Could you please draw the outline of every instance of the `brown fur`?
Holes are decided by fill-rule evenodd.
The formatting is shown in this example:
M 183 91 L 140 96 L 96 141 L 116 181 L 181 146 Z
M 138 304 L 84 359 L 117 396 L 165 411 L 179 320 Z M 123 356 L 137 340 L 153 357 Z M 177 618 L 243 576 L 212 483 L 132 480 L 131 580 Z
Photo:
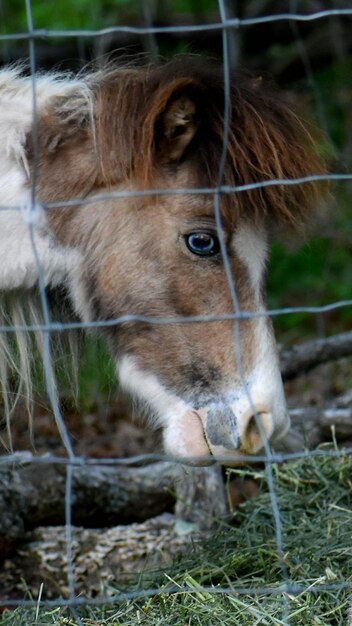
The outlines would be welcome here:
M 88 320 L 111 320 L 130 314 L 154 317 L 207 316 L 233 313 L 234 308 L 221 255 L 203 259 L 191 253 L 185 244 L 189 232 L 216 232 L 213 195 L 192 193 L 193 188 L 217 186 L 224 139 L 224 93 L 222 68 L 191 56 L 153 67 L 108 69 L 86 77 L 92 98 L 92 110 L 81 111 L 58 98 L 39 120 L 39 152 L 37 164 L 38 198 L 43 203 L 58 203 L 78 197 L 83 203 L 75 207 L 51 208 L 47 216 L 54 240 L 79 251 L 81 260 L 70 279 L 70 296 L 79 315 Z M 116 360 L 132 357 L 141 372 L 154 374 L 163 388 L 192 404 L 193 410 L 213 402 L 230 402 L 225 395 L 234 393 L 233 403 L 237 401 L 257 364 L 261 372 L 261 397 L 270 386 L 264 380 L 269 369 L 278 390 L 260 411 L 280 421 L 283 412 L 278 369 L 269 319 L 262 324 L 254 319 L 240 322 L 238 328 L 230 321 L 160 325 L 130 322 L 103 329 Z M 232 187 L 281 179 L 287 180 L 324 173 L 324 167 L 316 155 L 315 143 L 299 118 L 272 88 L 237 72 L 231 79 L 230 123 L 225 168 L 221 184 Z M 221 209 L 223 232 L 239 308 L 243 311 L 264 310 L 264 297 L 261 293 L 267 221 L 297 226 L 308 218 L 319 200 L 320 184 L 309 182 L 297 185 L 275 184 L 246 191 L 222 194 Z M 138 197 L 99 199 L 99 195 L 115 191 L 153 190 L 159 188 L 171 191 L 165 195 L 152 194 Z M 254 246 L 260 241 L 263 255 L 253 260 L 245 245 Z M 237 444 L 228 440 L 230 426 L 224 425 L 222 436 L 224 447 Z M 204 421 L 196 437 L 205 446 L 204 433 L 208 427 Z M 28 138 L 28 152 L 33 167 L 33 146 Z M 250 224 L 251 238 L 246 237 L 245 224 Z M 231 410 L 223 410 L 223 421 L 231 414 Z M 175 189 L 186 189 L 184 194 L 172 194 Z M 212 419 L 222 416 L 212 410 Z
M 217 164 L 220 160 L 224 135 L 224 94 L 222 69 L 197 58 L 181 58 L 159 66 L 101 71 L 86 78 L 95 95 L 95 108 L 93 126 L 90 119 L 66 120 L 60 120 L 60 101 L 40 123 L 41 150 L 40 173 L 41 195 L 48 203 L 73 197 L 83 197 L 100 188 L 111 188 L 128 180 L 141 189 L 158 187 L 160 180 L 160 168 L 172 168 L 174 162 L 187 158 L 197 170 L 197 186 L 215 186 L 218 178 Z M 293 179 L 324 173 L 325 168 L 317 154 L 314 140 L 300 119 L 272 88 L 243 74 L 235 73 L 231 79 L 231 124 L 227 149 L 227 162 L 222 185 L 236 186 L 278 179 Z M 298 185 L 274 185 L 237 193 L 236 199 L 237 212 L 250 218 L 266 216 L 287 224 L 300 224 L 308 217 L 322 189 L 321 183 L 309 182 Z M 184 126 L 175 120 L 175 136 L 171 138 L 172 128 L 165 134 L 163 126 L 177 99 L 193 103 L 194 109 L 190 115 L 190 123 Z M 53 151 L 55 127 L 60 134 L 61 151 Z M 184 132 L 190 133 L 192 141 L 186 141 L 182 150 Z M 58 177 L 58 184 L 53 187 L 50 182 L 53 176 Z M 181 146 L 171 146 L 172 142 L 181 143 Z M 232 202 L 231 219 L 234 211 Z
M 136 93 L 131 98 L 130 102 L 141 98 L 142 107 L 137 111 L 132 107 L 132 119 L 117 114 L 107 124 L 105 120 L 99 126 L 97 140 L 102 150 L 109 142 L 109 137 L 120 137 L 126 125 L 135 129 L 135 134 L 126 145 L 133 176 L 140 188 L 155 186 L 155 171 L 160 165 L 160 146 L 157 135 L 163 116 L 174 100 L 182 93 L 195 103 L 197 111 L 198 133 L 188 155 L 197 165 L 200 184 L 215 186 L 218 178 L 217 164 L 220 160 L 224 135 L 224 107 L 223 70 L 195 58 L 187 61 L 180 59 L 145 73 L 140 73 L 140 83 L 136 89 L 136 77 L 131 81 Z M 222 184 L 233 186 L 277 179 L 293 179 L 325 172 L 317 156 L 314 142 L 302 122 L 272 87 L 243 75 L 234 73 L 231 80 L 231 125 L 229 133 L 227 166 Z M 271 186 L 237 194 L 238 211 L 251 217 L 265 214 L 283 222 L 298 223 L 304 220 L 316 200 L 319 185 L 314 183 L 289 187 Z M 108 100 L 102 96 L 102 110 L 120 110 L 125 84 L 125 76 L 122 92 L 117 88 Z M 109 180 L 116 183 L 116 165 L 113 158 L 103 169 L 110 172 Z M 109 76 L 110 83 L 119 82 L 118 71 Z M 117 150 L 112 150 L 109 154 L 116 156 Z M 142 96 L 137 92 L 142 88 Z

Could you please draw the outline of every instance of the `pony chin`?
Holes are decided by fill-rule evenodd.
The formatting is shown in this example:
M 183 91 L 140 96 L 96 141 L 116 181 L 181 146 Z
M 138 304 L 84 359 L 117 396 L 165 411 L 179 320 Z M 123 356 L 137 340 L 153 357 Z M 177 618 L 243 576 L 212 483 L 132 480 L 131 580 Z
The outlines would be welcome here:
M 190 462 L 194 459 L 198 465 L 201 458 L 201 463 L 206 463 L 211 453 L 207 444 L 202 422 L 200 415 L 180 398 L 163 387 L 155 375 L 144 371 L 138 366 L 135 359 L 130 356 L 123 356 L 118 365 L 118 373 L 121 386 L 137 400 L 138 406 L 142 404 L 149 421 L 163 428 L 163 438 L 165 451 L 174 457 L 183 458 Z
M 175 417 L 164 430 L 164 446 L 165 450 L 174 456 L 187 460 L 187 463 L 194 463 L 198 465 L 212 464 L 211 453 L 207 443 L 201 418 L 196 411 L 189 410 L 180 417 Z

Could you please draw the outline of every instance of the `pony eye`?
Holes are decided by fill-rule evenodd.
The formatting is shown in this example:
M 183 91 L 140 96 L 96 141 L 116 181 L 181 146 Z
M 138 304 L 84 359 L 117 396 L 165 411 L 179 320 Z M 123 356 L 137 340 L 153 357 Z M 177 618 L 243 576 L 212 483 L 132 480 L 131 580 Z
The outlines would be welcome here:
M 195 232 L 189 234 L 185 236 L 185 241 L 188 248 L 192 253 L 201 256 L 212 256 L 218 254 L 220 250 L 220 246 L 218 238 L 213 234 L 205 232 Z

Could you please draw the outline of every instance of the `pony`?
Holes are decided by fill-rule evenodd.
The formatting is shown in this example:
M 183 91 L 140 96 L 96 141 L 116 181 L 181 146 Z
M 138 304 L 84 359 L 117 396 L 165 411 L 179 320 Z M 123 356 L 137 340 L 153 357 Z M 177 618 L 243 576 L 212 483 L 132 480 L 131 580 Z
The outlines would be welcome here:
M 266 312 L 265 279 L 272 225 L 288 230 L 307 221 L 318 208 L 321 189 L 316 181 L 285 185 L 284 181 L 322 174 L 325 170 L 309 128 L 271 84 L 238 71 L 232 73 L 228 93 L 225 89 L 222 65 L 193 56 L 184 56 L 167 62 L 113 66 L 77 75 L 51 74 L 26 75 L 14 66 L 0 71 L 0 298 L 3 324 L 41 323 L 43 289 L 62 303 L 67 303 L 82 322 L 100 327 L 96 330 L 106 340 L 117 370 L 119 383 L 147 413 L 155 426 L 162 429 L 165 452 L 187 459 L 235 459 L 244 454 L 257 454 L 269 440 L 275 443 L 287 432 L 289 421 L 272 324 Z M 5 397 L 10 371 L 17 366 L 26 389 L 30 388 L 29 350 L 24 333 L 17 332 L 18 346 L 2 337 L 1 378 Z

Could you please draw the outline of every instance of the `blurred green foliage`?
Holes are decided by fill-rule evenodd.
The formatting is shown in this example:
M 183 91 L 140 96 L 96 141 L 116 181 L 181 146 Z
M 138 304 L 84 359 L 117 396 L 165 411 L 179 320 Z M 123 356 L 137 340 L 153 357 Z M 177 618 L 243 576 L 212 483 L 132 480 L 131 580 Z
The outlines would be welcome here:
M 81 411 L 86 412 L 103 405 L 116 391 L 117 387 L 116 369 L 108 353 L 105 343 L 99 340 L 93 339 L 88 336 L 83 339 L 84 343 L 82 347 L 82 357 L 80 361 L 78 387 L 79 391 L 78 402 Z
M 321 306 L 334 302 L 352 299 L 352 181 L 332 184 L 330 205 L 326 222 L 314 236 L 292 251 L 283 245 L 275 244 L 273 248 L 269 273 L 269 306 L 273 308 L 299 306 Z M 344 174 L 352 171 L 352 57 L 347 55 L 343 58 L 339 58 L 316 71 L 314 75 L 315 92 L 307 90 L 305 96 L 324 129 L 330 143 L 335 163 L 331 163 L 332 170 Z M 315 336 L 319 326 L 321 332 L 329 334 L 352 329 L 352 306 L 324 314 L 324 320 L 308 314 L 292 314 L 276 318 L 275 325 L 284 341 L 302 339 L 308 335 Z
M 171 14 L 190 14 L 196 16 L 208 14 L 217 10 L 218 4 L 216 0 L 159 0 L 159 2 L 147 3 L 142 0 L 101 0 L 97 1 L 87 0 L 32 0 L 32 9 L 34 27 L 40 29 L 98 29 L 126 23 L 128 20 L 143 21 L 144 9 L 143 5 L 153 7 L 153 13 L 160 19 L 169 19 Z M 11 2 L 1 2 L 0 11 L 2 26 L 2 31 L 7 33 L 27 30 L 27 18 L 25 2 L 21 0 L 11 0 Z
M 47 0 L 43 1 L 33 0 L 32 5 L 32 11 L 34 27 L 39 29 L 43 28 L 58 29 L 79 29 L 102 28 L 118 18 L 121 8 L 127 17 L 137 9 L 137 2 L 125 0 L 102 0 L 95 2 L 88 0 Z M 2 21 L 2 30 L 7 33 L 19 31 L 26 31 L 28 27 L 26 8 L 24 0 L 13 0 L 1 4 Z

